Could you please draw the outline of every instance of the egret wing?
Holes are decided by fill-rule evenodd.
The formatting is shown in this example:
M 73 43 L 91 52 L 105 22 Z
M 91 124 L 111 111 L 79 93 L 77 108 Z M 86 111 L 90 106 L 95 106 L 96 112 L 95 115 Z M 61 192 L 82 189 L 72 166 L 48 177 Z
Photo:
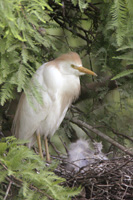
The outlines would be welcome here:
M 32 105 L 32 107 L 30 104 L 25 94 L 23 93 L 20 99 L 18 106 L 13 123 L 12 130 L 13 134 L 18 138 L 28 140 L 31 142 L 30 146 L 33 145 L 33 144 L 35 140 L 35 132 L 38 128 L 40 125 L 40 123 L 46 119 L 52 106 L 54 99 L 55 99 L 56 91 L 54 91 L 55 87 L 54 83 L 53 85 L 54 80 L 53 80 L 51 72 L 54 73 L 49 69 L 51 68 L 46 68 L 44 63 L 38 70 L 37 70 L 32 79 L 36 79 L 40 85 L 41 86 L 37 89 L 41 92 L 43 100 L 43 105 L 39 104 L 36 99 L 35 97 L 31 97 Z M 52 79 L 52 83 L 51 81 Z

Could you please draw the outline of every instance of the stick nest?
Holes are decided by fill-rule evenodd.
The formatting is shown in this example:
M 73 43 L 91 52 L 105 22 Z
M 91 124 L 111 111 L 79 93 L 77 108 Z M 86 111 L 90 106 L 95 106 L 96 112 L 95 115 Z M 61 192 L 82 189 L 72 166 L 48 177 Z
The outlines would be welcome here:
M 64 184 L 70 187 L 78 186 L 82 186 L 83 190 L 82 191 L 78 197 L 74 197 L 73 199 L 79 199 L 83 200 L 87 199 L 92 200 L 132 200 L 133 198 L 133 158 L 132 158 L 128 156 L 124 157 L 111 160 L 102 161 L 95 163 L 92 164 L 84 168 L 82 168 L 77 172 L 67 171 L 66 165 L 67 166 L 66 162 L 63 158 L 61 163 L 58 167 L 55 172 L 57 175 L 62 177 L 66 179 L 66 181 Z

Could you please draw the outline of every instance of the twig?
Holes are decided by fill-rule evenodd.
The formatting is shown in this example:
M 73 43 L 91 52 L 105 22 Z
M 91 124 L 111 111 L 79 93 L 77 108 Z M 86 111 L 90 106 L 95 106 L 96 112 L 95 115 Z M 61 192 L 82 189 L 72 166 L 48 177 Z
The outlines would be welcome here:
M 111 138 L 95 128 L 84 122 L 80 120 L 76 119 L 71 119 L 70 121 L 75 124 L 79 126 L 82 126 L 93 132 L 106 140 L 110 143 L 112 144 L 123 151 L 127 154 L 131 156 L 133 156 L 133 152 L 128 150 L 128 149 L 123 146 L 117 142 L 115 141 Z
M 66 182 L 63 184 L 71 187 L 74 186 L 78 186 L 80 185 L 84 187 L 85 187 L 85 196 L 83 196 L 80 192 L 80 196 L 77 196 L 76 199 L 81 199 L 81 195 L 83 200 L 84 199 L 88 198 L 91 200 L 115 199 L 120 200 L 124 199 L 125 200 L 132 199 L 133 193 L 133 172 L 132 174 L 133 168 L 133 160 L 131 157 L 128 156 L 119 158 L 115 159 L 112 159 L 107 161 L 97 162 L 87 166 L 85 171 L 78 172 L 70 171 L 66 169 L 65 169 L 64 165 L 60 165 L 56 171 L 54 172 L 56 173 L 60 176 L 66 179 Z
M 50 141 L 49 142 L 49 143 L 52 147 L 59 157 L 60 157 L 60 151 L 58 150 L 57 149 L 54 144 Z
M 103 87 L 111 81 L 112 76 L 106 76 L 108 77 L 104 77 L 104 80 L 99 82 L 86 83 L 84 87 L 83 85 L 81 88 L 82 92 L 88 92 L 88 90 L 93 90 L 94 91 L 98 89 L 99 88 Z
M 119 132 L 115 130 L 110 126 L 106 123 L 104 121 L 104 125 L 116 135 L 121 136 L 133 142 L 133 138 L 130 137 L 122 133 L 119 133 Z
M 118 135 L 123 137 L 133 142 L 133 138 L 129 137 L 130 136 L 125 135 L 122 133 L 120 133 L 116 131 L 112 128 L 110 128 L 115 135 Z
M 4 200 L 6 200 L 7 197 L 9 193 L 12 183 L 12 181 L 10 181 L 5 195 Z
M 68 151 L 67 147 L 65 143 L 59 135 L 59 137 L 66 151 L 66 152 L 68 156 Z

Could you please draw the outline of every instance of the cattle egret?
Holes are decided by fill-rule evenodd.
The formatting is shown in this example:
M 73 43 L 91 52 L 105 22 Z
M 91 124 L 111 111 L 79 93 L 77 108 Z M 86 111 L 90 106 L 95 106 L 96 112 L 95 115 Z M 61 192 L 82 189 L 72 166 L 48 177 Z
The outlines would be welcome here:
M 48 149 L 47 136 L 52 136 L 56 131 L 59 127 L 64 118 L 66 113 L 72 102 L 78 98 L 80 91 L 80 82 L 79 75 L 90 74 L 96 76 L 96 74 L 90 70 L 83 67 L 81 60 L 78 54 L 74 52 L 69 52 L 71 53 L 64 54 L 57 58 L 49 62 L 45 63 L 40 67 L 37 70 L 33 76 L 32 80 L 36 80 L 40 86 L 37 90 L 42 94 L 43 106 L 38 102 L 35 97 L 31 98 L 33 106 L 29 103 L 27 96 L 23 93 L 20 99 L 16 113 L 14 119 L 12 127 L 12 131 L 15 136 L 20 139 L 29 140 L 29 147 L 33 146 L 36 140 L 38 144 L 40 156 L 43 157 L 41 143 L 41 137 L 44 136 L 45 142 L 46 158 L 49 163 L 50 159 Z

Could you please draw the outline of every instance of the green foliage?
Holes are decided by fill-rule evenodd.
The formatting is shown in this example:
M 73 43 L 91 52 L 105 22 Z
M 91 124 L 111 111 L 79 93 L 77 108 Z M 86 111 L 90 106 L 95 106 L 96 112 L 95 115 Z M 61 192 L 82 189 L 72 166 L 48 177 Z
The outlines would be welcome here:
M 129 75 L 133 73 L 133 70 L 128 70 L 124 71 L 120 73 L 111 79 L 113 80 L 123 77 Z
M 52 11 L 52 9 L 47 2 L 47 0 L 38 0 L 40 1 L 32 0 L 31 1 L 25 0 L 26 1 L 21 0 L 19 1 L 15 0 L 9 1 L 11 0 L 1 0 L 0 3 L 0 64 L 0 90 L 1 88 L 0 97 L 0 104 L 4 105 L 5 101 L 13 98 L 14 87 L 15 89 L 17 86 L 17 91 L 20 92 L 27 87 L 27 83 L 29 78 L 37 67 L 40 65 L 44 58 L 43 59 L 44 54 L 47 55 L 48 50 L 52 47 L 55 51 L 56 48 L 53 43 L 50 37 L 45 32 L 45 27 L 51 27 L 49 20 L 49 15 Z
M 52 1 L 41 0 L 37 1 L 33 0 L 29 1 L 16 1 L 2 0 L 0 6 L 0 37 L 0 101 L 2 105 L 4 104 L 6 100 L 14 98 L 14 90 L 17 88 L 18 93 L 24 90 L 31 105 L 33 105 L 31 100 L 33 95 L 39 103 L 42 104 L 42 98 L 39 90 L 40 84 L 31 82 L 29 80 L 33 73 L 41 64 L 50 60 L 62 53 L 70 51 L 75 51 L 80 54 L 84 64 L 97 73 L 98 77 L 93 79 L 82 77 L 82 84 L 94 81 L 97 86 L 93 88 L 93 83 L 91 91 L 89 86 L 82 100 L 82 94 L 80 97 L 80 107 L 83 99 L 83 111 L 87 113 L 86 121 L 88 118 L 88 123 L 92 123 L 99 122 L 99 127 L 102 123 L 99 119 L 103 119 L 104 122 L 115 129 L 130 133 L 129 128 L 131 131 L 130 121 L 128 124 L 129 130 L 125 124 L 127 114 L 123 108 L 124 106 L 129 107 L 133 92 L 132 88 L 133 43 L 133 0 L 102 0 L 80 0 L 62 1 L 58 0 Z M 124 101 L 122 95 L 115 97 L 114 93 L 116 88 L 125 96 L 128 100 Z M 115 81 L 111 81 L 106 77 L 114 77 L 118 79 Z M 110 134 L 111 131 L 106 130 L 106 134 Z M 120 100 L 115 104 L 115 98 Z M 110 91 L 111 89 L 113 98 L 111 98 Z M 5 111 L 3 107 L 2 118 Z M 120 109 L 115 109 L 116 104 Z M 124 76 L 129 76 L 121 79 L 120 78 Z M 84 98 L 88 101 L 84 103 Z M 130 116 L 129 109 L 125 109 L 127 110 Z M 125 84 L 129 87 L 124 87 Z M 108 102 L 105 101 L 107 97 Z
M 73 50 L 85 55 L 89 52 L 94 58 L 94 66 L 102 65 L 102 71 L 105 72 L 109 70 L 111 73 L 116 74 L 124 70 L 119 68 L 120 69 L 114 67 L 119 61 L 114 61 L 112 58 L 120 59 L 126 61 L 126 65 L 133 64 L 132 56 L 133 54 L 133 13 L 133 4 L 131 0 L 119 0 L 113 1 L 109 0 L 105 1 L 100 1 L 100 5 L 98 0 L 93 1 L 89 0 L 72 0 L 63 7 L 60 0 L 51 2 L 44 0 L 19 1 L 15 0 L 11 1 L 9 0 L 1 0 L 0 7 L 0 76 L 0 104 L 3 105 L 8 100 L 14 98 L 14 92 L 17 87 L 17 92 L 26 91 L 27 89 L 27 84 L 34 71 L 43 63 L 54 57 L 55 51 L 64 51 Z M 77 37 L 84 41 L 74 48 L 71 44 L 71 39 L 67 37 L 68 32 L 72 33 L 74 39 Z M 59 27 L 63 30 L 67 29 L 67 34 L 60 39 L 60 34 L 53 34 L 54 30 L 56 32 Z M 42 101 L 33 87 L 31 91 L 35 93 L 38 99 Z M 73 5 L 73 12 L 68 12 Z M 64 45 L 65 50 L 61 48 Z M 64 11 L 59 12 L 62 8 Z
M 84 12 L 82 11 L 88 7 L 88 3 L 92 1 L 90 0 L 72 0 L 72 2 L 74 6 L 78 5 L 79 7 L 81 12 Z
M 15 196 L 10 197 L 13 199 L 21 199 L 32 200 L 43 199 L 66 200 L 71 199 L 71 197 L 79 193 L 80 189 L 71 188 L 66 188 L 60 185 L 66 180 L 64 179 L 59 177 L 52 172 L 50 167 L 46 167 L 45 164 L 38 155 L 36 155 L 33 151 L 29 150 L 26 146 L 23 146 L 21 141 L 19 142 L 13 137 L 9 137 L 5 139 L 3 139 L 0 143 L 0 195 L 4 197 L 6 192 L 2 186 L 4 184 L 9 182 L 7 181 L 12 182 L 12 184 L 10 190 L 12 190 L 14 186 L 16 191 Z
M 116 37 L 118 45 L 119 46 L 121 46 L 123 42 L 124 38 L 126 34 L 127 25 L 127 21 L 129 16 L 128 15 L 128 10 L 126 5 L 126 1 L 124 0 L 115 0 L 111 8 L 112 22 L 112 26 L 115 27 L 116 31 Z
M 117 0 L 115 1 L 114 1 L 111 7 L 111 12 L 110 10 L 111 17 L 110 28 L 115 31 L 115 35 L 117 44 L 117 50 L 120 54 L 119 56 L 115 56 L 116 59 L 120 59 L 124 61 L 126 64 L 127 65 L 132 65 L 133 63 L 133 1 L 129 0 Z M 119 78 L 129 74 L 130 71 L 125 71 L 118 74 L 117 78 Z
M 130 65 L 130 69 L 132 69 L 133 61 L 133 12 L 133 5 L 132 7 L 133 2 L 129 0 L 120 0 L 112 1 L 108 0 L 100 6 L 99 5 L 100 11 L 101 23 L 99 24 L 97 37 L 96 41 L 92 44 L 92 50 L 91 55 L 93 59 L 94 56 L 94 64 L 99 67 L 102 68 L 102 72 L 112 74 L 113 76 L 118 74 L 119 78 L 124 76 L 130 74 L 128 70 L 126 73 L 126 68 L 129 64 Z M 120 75 L 119 77 L 119 73 L 121 73 Z

